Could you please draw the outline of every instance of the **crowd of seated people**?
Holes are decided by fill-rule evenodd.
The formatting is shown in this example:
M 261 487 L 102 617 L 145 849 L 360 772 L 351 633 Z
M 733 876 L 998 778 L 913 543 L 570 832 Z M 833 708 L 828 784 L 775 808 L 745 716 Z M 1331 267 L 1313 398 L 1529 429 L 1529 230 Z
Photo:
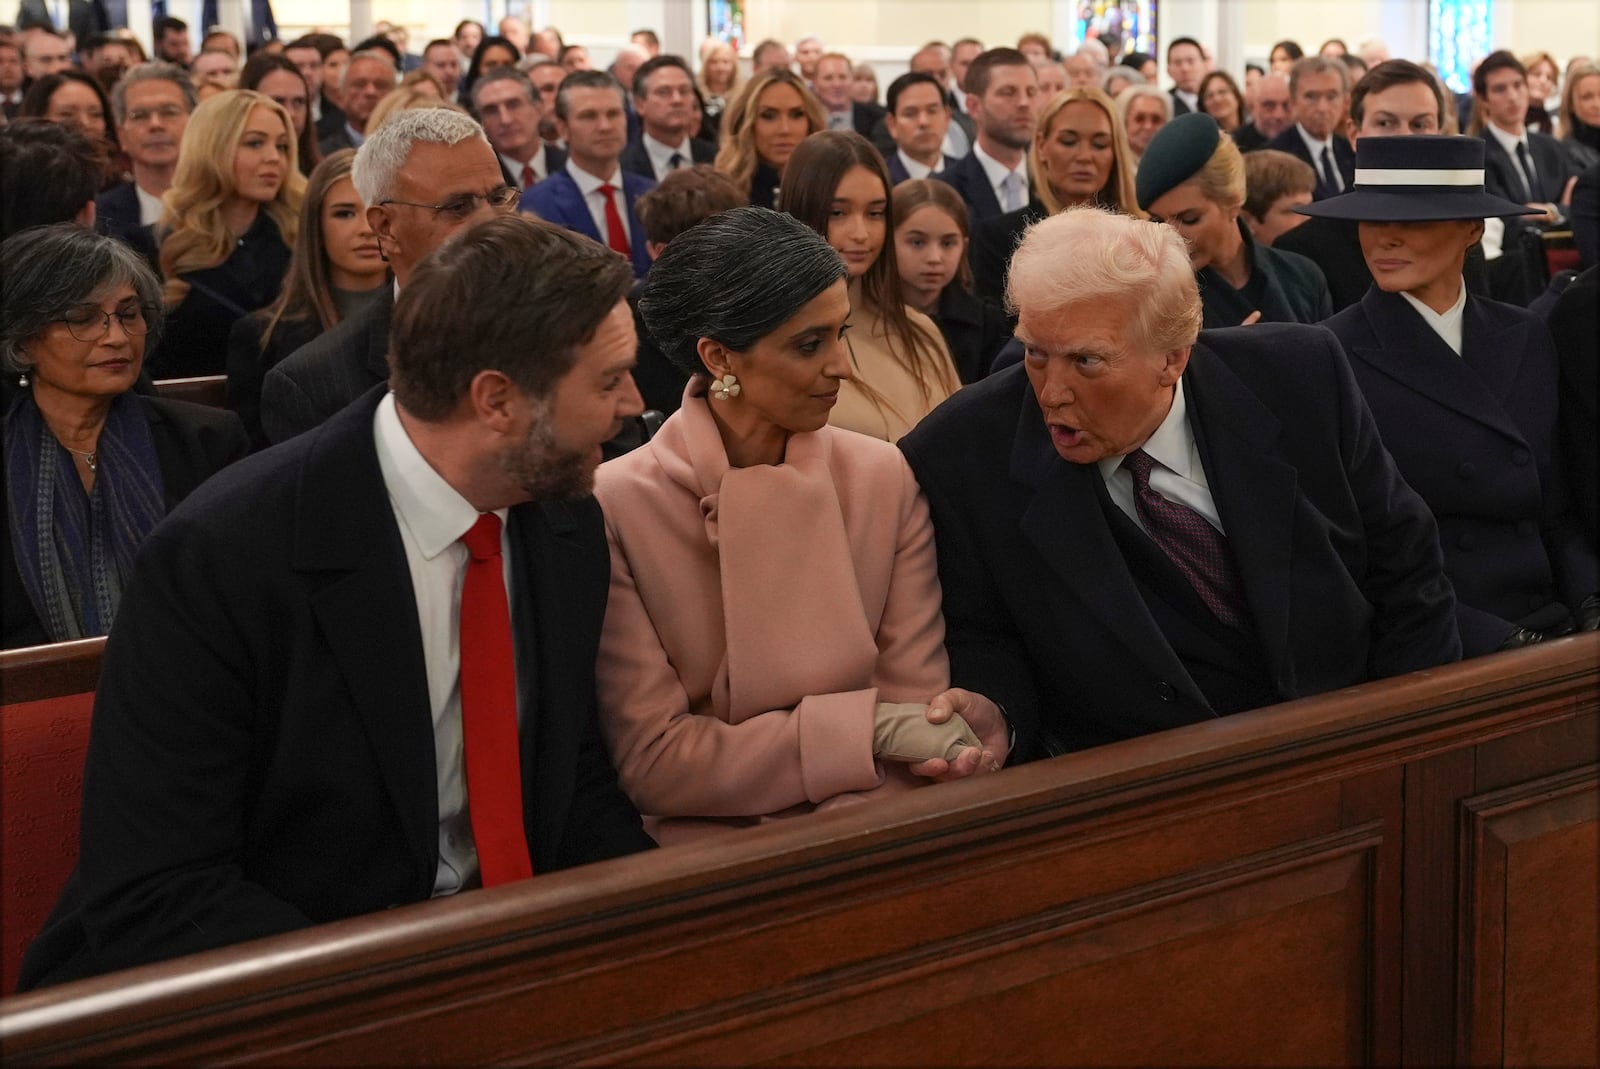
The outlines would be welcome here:
M 1150 56 L 1119 40 L 925 43 L 898 70 L 859 64 L 816 38 L 672 54 L 647 30 L 611 54 L 510 16 L 489 28 L 470 18 L 414 53 L 403 25 L 353 43 L 323 32 L 257 46 L 161 17 L 151 61 L 132 39 L 98 28 L 77 42 L 48 24 L 0 32 L 0 91 L 5 647 L 109 635 L 92 729 L 80 866 L 27 962 L 24 985 L 42 985 L 890 794 L 1599 627 L 1594 261 L 1600 241 L 1600 68 L 1588 57 L 1485 55 L 1463 94 L 1378 42 L 1276 43 L 1262 63 L 1224 71 L 1203 42 L 1181 36 Z M 222 409 L 163 398 L 161 379 L 224 376 Z M 1579 271 L 1548 270 L 1570 229 Z

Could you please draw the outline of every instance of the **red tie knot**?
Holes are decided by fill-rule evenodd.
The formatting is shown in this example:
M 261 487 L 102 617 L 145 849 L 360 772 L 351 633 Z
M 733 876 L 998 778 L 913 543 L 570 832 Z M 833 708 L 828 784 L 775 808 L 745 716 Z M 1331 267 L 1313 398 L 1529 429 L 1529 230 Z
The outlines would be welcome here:
M 603 183 L 599 188 L 600 192 L 609 197 L 616 192 L 617 187 L 609 183 Z
M 481 513 L 473 526 L 462 536 L 461 541 L 466 545 L 473 560 L 482 561 L 498 558 L 501 554 L 501 520 L 494 512 Z

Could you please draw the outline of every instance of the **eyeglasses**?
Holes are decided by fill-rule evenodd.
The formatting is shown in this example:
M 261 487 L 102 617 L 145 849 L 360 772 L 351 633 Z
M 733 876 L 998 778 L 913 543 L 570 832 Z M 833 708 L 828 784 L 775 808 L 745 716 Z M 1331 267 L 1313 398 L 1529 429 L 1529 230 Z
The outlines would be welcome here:
M 441 217 L 454 220 L 464 220 L 477 213 L 481 205 L 485 204 L 498 211 L 505 211 L 515 207 L 523 191 L 516 186 L 500 186 L 486 194 L 459 194 L 439 204 L 428 204 L 392 199 L 378 201 L 379 206 L 394 204 L 420 208 L 430 211 L 437 218 Z
M 133 124 L 140 124 L 147 123 L 157 116 L 168 122 L 176 121 L 185 114 L 185 109 L 173 103 L 155 108 L 136 108 L 129 111 L 126 116 L 126 122 Z
M 82 342 L 97 342 L 109 333 L 111 321 L 113 317 L 119 322 L 128 337 L 138 337 L 149 333 L 149 323 L 142 305 L 109 313 L 97 308 L 82 308 L 71 311 L 54 321 L 64 323 L 72 336 Z

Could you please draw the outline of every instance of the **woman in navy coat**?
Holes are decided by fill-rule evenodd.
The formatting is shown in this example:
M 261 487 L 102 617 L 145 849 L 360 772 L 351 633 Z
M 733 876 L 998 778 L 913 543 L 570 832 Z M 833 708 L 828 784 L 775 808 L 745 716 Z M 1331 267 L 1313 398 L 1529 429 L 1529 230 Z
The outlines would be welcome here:
M 1593 545 L 1581 534 L 1556 443 L 1558 379 L 1555 348 L 1545 323 L 1524 309 L 1474 296 L 1461 283 L 1465 251 L 1480 238 L 1485 217 L 1526 214 L 1527 208 L 1483 193 L 1483 141 L 1466 137 L 1370 137 L 1359 140 L 1354 191 L 1298 209 L 1306 214 L 1359 221 L 1361 246 L 1375 282 L 1363 299 L 1325 322 L 1343 344 L 1387 446 L 1405 477 L 1431 507 L 1438 523 L 1447 572 L 1456 588 L 1463 651 L 1468 657 L 1600 625 L 1600 582 Z

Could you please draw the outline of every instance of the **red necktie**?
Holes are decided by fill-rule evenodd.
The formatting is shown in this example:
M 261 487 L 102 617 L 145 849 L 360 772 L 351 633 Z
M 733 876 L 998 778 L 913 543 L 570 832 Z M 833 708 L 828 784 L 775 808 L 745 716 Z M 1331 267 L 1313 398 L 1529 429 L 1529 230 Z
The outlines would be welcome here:
M 607 231 L 607 244 L 614 251 L 631 260 L 632 252 L 627 234 L 613 194 L 617 193 L 617 187 L 608 183 L 600 186 L 599 190 L 605 199 L 605 215 Z
M 521 174 L 521 183 L 524 190 L 532 188 L 536 183 L 536 176 L 530 164 L 525 163 L 522 167 Z
M 460 686 L 469 810 L 484 887 L 530 877 L 532 870 L 524 827 L 517 718 L 517 689 L 508 600 L 504 584 L 500 518 L 493 513 L 483 513 L 462 539 L 471 556 L 466 571 L 460 607 Z

